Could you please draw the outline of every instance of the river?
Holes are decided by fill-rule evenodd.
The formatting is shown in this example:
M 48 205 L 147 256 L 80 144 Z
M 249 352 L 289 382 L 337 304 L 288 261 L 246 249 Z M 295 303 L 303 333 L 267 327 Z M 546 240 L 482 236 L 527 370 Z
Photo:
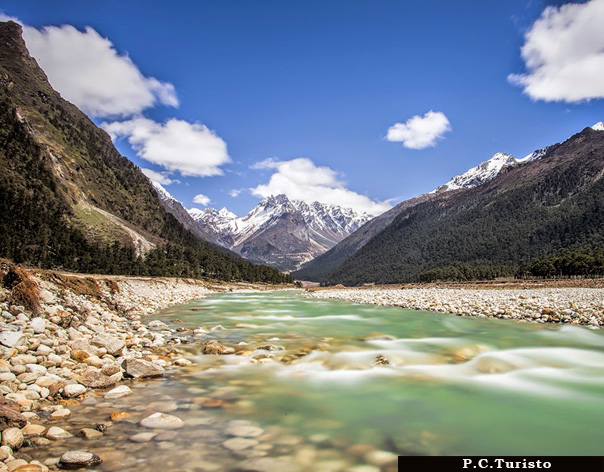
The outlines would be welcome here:
M 193 364 L 157 381 L 132 383 L 136 395 L 112 401 L 91 401 L 74 410 L 73 423 L 88 426 L 93 418 L 105 418 L 112 411 L 126 411 L 131 417 L 109 428 L 96 449 L 94 440 L 81 443 L 106 459 L 101 470 L 132 470 L 142 467 L 150 471 L 181 470 L 185 471 L 234 470 L 243 462 L 265 460 L 265 467 L 293 471 L 395 470 L 390 455 L 602 455 L 601 428 L 604 423 L 604 333 L 575 326 L 543 325 L 415 311 L 336 301 L 301 298 L 295 291 L 284 292 L 219 294 L 161 311 L 156 318 L 178 328 L 194 342 L 182 345 Z M 186 427 L 131 441 L 133 437 L 145 430 L 136 423 L 146 415 L 157 410 L 183 418 Z M 202 355 L 203 341 L 213 338 L 240 351 L 238 355 L 218 356 Z M 206 327 L 206 335 L 193 337 L 185 328 Z

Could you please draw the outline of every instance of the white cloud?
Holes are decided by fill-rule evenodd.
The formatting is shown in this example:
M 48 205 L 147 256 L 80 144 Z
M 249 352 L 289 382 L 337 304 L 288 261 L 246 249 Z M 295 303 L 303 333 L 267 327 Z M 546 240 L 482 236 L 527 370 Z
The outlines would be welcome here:
M 276 170 L 270 178 L 268 183 L 260 185 L 251 189 L 252 194 L 262 198 L 272 195 L 284 194 L 291 199 L 300 200 L 310 203 L 317 201 L 326 204 L 338 205 L 373 215 L 377 215 L 389 209 L 392 206 L 385 202 L 376 202 L 367 197 L 345 188 L 345 184 L 338 178 L 338 174 L 330 168 L 316 166 L 309 158 L 298 158 L 287 161 L 279 161 L 271 158 L 251 166 L 256 169 L 272 169 Z
M 199 204 L 205 206 L 207 206 L 210 202 L 211 204 L 211 200 L 208 196 L 201 194 L 197 194 L 199 195 L 195 195 L 193 199 L 193 203 Z
M 409 119 L 404 123 L 396 123 L 388 129 L 386 140 L 393 142 L 402 142 L 404 147 L 412 149 L 422 149 L 435 146 L 437 141 L 443 137 L 444 133 L 451 130 L 451 127 L 448 119 L 444 113 L 430 110 L 422 116 L 416 115 Z
M 158 172 L 151 169 L 145 168 L 141 168 L 141 171 L 150 179 L 162 185 L 170 185 L 173 183 L 180 183 L 180 181 L 169 177 L 169 173 L 165 172 Z
M 507 79 L 512 83 L 523 87 L 525 93 L 535 100 L 577 102 L 604 97 L 604 0 L 592 0 L 586 3 L 576 4 L 567 4 L 560 7 L 548 6 L 525 35 L 525 43 L 520 51 L 527 70 L 527 74 L 511 74 Z
M 53 87 L 61 93 L 63 97 L 70 101 L 87 113 L 98 117 L 115 116 L 130 116 L 159 103 L 170 106 L 178 107 L 178 99 L 173 85 L 144 75 L 127 55 L 119 54 L 110 40 L 103 37 L 90 26 L 81 31 L 70 25 L 56 26 L 47 26 L 39 30 L 34 27 L 23 25 L 23 35 L 30 53 L 36 59 L 47 75 Z
M 148 161 L 161 166 L 171 172 L 179 172 L 184 176 L 197 176 L 201 177 L 219 175 L 223 173 L 219 166 L 232 161 L 228 155 L 226 143 L 211 130 L 201 124 L 184 121 L 173 118 L 162 124 L 146 118 L 138 118 L 121 122 L 103 123 L 103 128 L 111 135 L 114 140 L 121 137 L 126 137 L 139 156 Z
M 242 190 L 240 189 L 233 189 L 228 192 L 228 194 L 229 196 L 235 198 L 239 196 L 241 194 Z

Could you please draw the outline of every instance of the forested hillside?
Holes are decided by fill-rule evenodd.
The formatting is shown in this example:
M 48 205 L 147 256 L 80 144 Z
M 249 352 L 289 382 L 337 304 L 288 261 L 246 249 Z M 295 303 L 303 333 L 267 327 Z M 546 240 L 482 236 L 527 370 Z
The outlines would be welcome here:
M 171 214 L 165 211 L 149 181 L 135 165 L 117 152 L 107 134 L 96 126 L 81 112 L 52 89 L 43 72 L 29 55 L 21 36 L 21 27 L 12 21 L 0 24 L 0 120 L 0 256 L 34 266 L 104 273 L 166 275 L 276 282 L 283 282 L 291 279 L 272 268 L 255 265 L 226 253 L 190 234 Z
M 372 239 L 359 251 L 322 279 L 323 283 L 356 285 L 368 282 L 385 283 L 417 281 L 421 278 L 435 278 L 428 271 L 448 270 L 461 265 L 481 279 L 481 274 L 489 276 L 513 275 L 534 258 L 567 249 L 604 248 L 604 132 L 587 128 L 560 145 L 551 149 L 541 159 L 507 169 L 491 181 L 479 187 L 448 192 L 401 212 L 390 225 Z

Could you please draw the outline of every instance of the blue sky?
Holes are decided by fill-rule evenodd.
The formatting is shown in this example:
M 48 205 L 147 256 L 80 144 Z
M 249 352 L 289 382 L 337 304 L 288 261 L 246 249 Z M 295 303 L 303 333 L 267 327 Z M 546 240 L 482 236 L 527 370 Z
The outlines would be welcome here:
M 141 167 L 161 173 L 166 189 L 187 206 L 226 208 L 242 216 L 267 193 L 284 190 L 292 197 L 338 202 L 376 213 L 391 204 L 433 189 L 501 150 L 520 158 L 540 147 L 559 141 L 604 118 L 601 60 L 604 38 L 597 25 L 604 24 L 603 0 L 568 5 L 561 2 L 505 0 L 427 1 L 170 1 L 91 1 L 4 0 L 0 5 L 3 15 L 18 18 L 26 27 L 28 46 L 47 72 L 52 84 L 114 135 L 119 150 Z M 94 72 L 97 56 L 108 76 Z M 554 48 L 555 38 L 563 38 L 565 47 Z M 95 87 L 101 90 L 98 100 L 90 99 Z M 434 120 L 421 121 L 432 110 Z M 524 74 L 524 78 L 511 79 L 510 74 Z M 42 29 L 50 24 L 62 28 Z

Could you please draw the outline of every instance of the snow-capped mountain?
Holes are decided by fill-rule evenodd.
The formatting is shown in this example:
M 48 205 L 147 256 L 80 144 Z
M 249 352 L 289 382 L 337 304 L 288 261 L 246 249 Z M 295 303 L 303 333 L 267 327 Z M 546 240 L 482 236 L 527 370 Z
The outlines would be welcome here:
M 314 202 L 310 204 L 301 201 L 291 200 L 284 194 L 265 198 L 245 216 L 238 217 L 224 208 L 219 211 L 212 208 L 201 210 L 194 208 L 187 210 L 200 229 L 209 232 L 210 228 L 220 235 L 217 242 L 251 260 L 258 261 L 286 270 L 292 269 L 326 251 L 370 220 L 371 216 L 365 213 L 360 214 L 351 209 Z
M 599 122 L 595 124 L 591 127 L 591 128 L 596 131 L 604 131 L 604 122 Z
M 203 226 L 198 224 L 196 220 L 192 216 L 177 199 L 172 196 L 162 185 L 157 182 L 151 180 L 152 185 L 157 193 L 163 208 L 174 216 L 186 228 L 202 239 L 224 247 L 228 247 L 228 241 L 222 241 L 222 234 L 213 230 L 211 226 Z
M 506 166 L 514 165 L 518 162 L 514 157 L 508 154 L 500 152 L 495 154 L 491 159 L 485 161 L 463 173 L 454 177 L 442 186 L 432 191 L 438 193 L 446 191 L 475 187 L 491 180 L 500 172 L 502 168 Z

